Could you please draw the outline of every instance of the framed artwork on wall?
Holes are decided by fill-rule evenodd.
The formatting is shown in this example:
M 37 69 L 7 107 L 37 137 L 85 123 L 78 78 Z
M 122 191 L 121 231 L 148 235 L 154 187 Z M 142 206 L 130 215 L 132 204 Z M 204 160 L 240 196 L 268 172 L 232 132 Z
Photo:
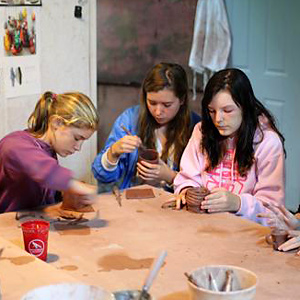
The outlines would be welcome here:
M 0 0 L 0 6 L 41 6 L 42 4 L 42 0 Z

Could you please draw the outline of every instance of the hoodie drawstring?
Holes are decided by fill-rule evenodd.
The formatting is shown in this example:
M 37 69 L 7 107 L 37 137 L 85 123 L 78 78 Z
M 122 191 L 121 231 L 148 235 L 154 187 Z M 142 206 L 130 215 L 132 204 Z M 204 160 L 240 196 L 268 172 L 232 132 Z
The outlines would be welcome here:
M 231 162 L 231 163 L 230 182 L 229 180 L 230 184 L 233 184 L 235 181 L 234 168 L 234 164 L 236 149 L 234 149 L 233 152 L 233 156 Z M 219 188 L 223 187 L 222 186 L 223 172 L 223 162 L 222 160 L 220 168 L 219 183 Z

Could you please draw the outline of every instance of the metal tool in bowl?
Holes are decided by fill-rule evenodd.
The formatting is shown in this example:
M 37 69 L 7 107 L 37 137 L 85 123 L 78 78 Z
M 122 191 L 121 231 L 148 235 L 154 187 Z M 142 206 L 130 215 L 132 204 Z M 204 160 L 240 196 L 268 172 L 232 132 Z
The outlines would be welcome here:
M 145 296 L 143 295 L 147 294 L 152 284 L 158 273 L 158 272 L 162 266 L 167 255 L 167 251 L 165 250 L 161 252 L 159 256 L 153 264 L 147 276 L 144 284 L 142 288 L 142 291 L 140 295 L 139 300 L 144 300 L 145 298 Z

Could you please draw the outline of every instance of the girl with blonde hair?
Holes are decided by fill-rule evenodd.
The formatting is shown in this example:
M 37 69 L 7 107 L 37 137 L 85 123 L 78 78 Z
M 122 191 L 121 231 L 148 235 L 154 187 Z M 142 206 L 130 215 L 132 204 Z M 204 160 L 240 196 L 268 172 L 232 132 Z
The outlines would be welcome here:
M 83 204 L 90 204 L 95 201 L 97 188 L 74 179 L 72 171 L 58 164 L 57 154 L 64 158 L 80 150 L 82 145 L 97 129 L 98 121 L 97 112 L 92 102 L 86 95 L 76 92 L 72 93 L 56 94 L 46 91 L 40 98 L 28 120 L 28 126 L 26 130 L 13 132 L 4 137 L 0 142 L 0 213 L 25 209 L 30 209 L 44 205 L 52 204 L 58 201 L 59 191 L 64 191 L 76 195 L 76 199 Z

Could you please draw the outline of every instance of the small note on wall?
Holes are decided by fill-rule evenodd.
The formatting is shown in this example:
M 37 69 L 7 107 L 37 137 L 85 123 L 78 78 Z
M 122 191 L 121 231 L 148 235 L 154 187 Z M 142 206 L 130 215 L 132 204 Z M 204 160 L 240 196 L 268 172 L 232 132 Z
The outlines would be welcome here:
M 41 94 L 40 75 L 40 70 L 38 58 L 20 57 L 10 58 L 5 59 L 3 72 L 4 86 L 5 97 L 10 98 L 17 97 L 25 95 L 37 94 Z

